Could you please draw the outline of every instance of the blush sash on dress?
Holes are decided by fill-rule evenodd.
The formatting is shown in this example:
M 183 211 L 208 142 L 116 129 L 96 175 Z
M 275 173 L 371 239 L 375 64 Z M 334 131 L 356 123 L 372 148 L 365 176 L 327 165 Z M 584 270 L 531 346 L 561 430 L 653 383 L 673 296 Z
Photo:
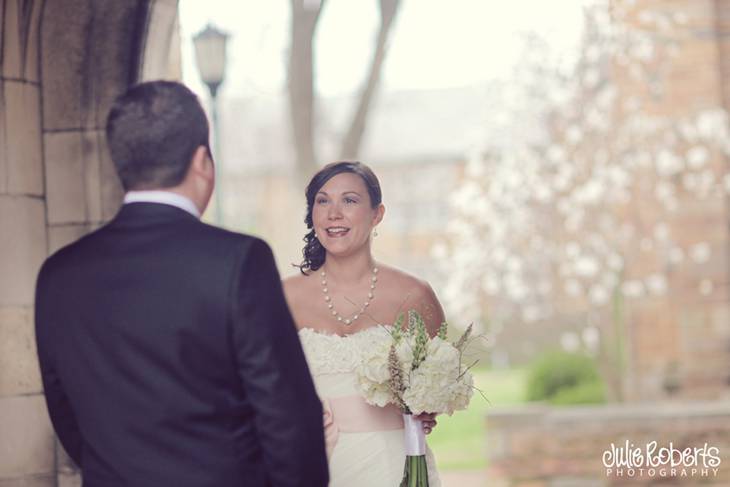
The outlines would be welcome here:
M 325 440 L 328 459 L 337 442 L 340 431 L 347 433 L 398 430 L 404 427 L 402 415 L 400 411 L 395 405 L 389 404 L 384 407 L 380 407 L 368 404 L 362 396 L 356 395 L 336 397 L 322 399 L 324 414 Z

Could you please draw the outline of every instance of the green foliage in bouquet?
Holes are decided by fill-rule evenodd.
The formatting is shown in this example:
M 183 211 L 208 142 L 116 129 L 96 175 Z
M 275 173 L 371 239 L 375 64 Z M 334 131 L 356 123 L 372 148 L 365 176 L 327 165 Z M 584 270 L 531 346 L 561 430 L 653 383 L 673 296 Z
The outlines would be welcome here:
M 448 322 L 443 322 L 440 326 L 437 335 L 440 339 L 445 340 L 447 339 L 448 326 Z
M 415 336 L 415 342 L 413 366 L 413 370 L 417 369 L 426 357 L 427 349 L 429 338 L 425 323 L 421 316 L 414 310 L 410 310 L 408 314 L 409 322 L 408 330 Z
M 527 398 L 531 401 L 546 401 L 560 405 L 577 404 L 600 403 L 605 402 L 605 389 L 594 360 L 582 353 L 571 353 L 559 351 L 545 353 L 533 362 L 528 373 L 527 388 Z

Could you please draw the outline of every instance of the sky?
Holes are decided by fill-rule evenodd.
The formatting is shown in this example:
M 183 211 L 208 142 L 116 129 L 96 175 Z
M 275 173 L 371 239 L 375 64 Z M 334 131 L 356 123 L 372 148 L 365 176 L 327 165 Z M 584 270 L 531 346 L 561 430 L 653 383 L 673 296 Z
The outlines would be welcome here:
M 579 39 L 583 0 L 404 0 L 392 33 L 390 48 L 383 73 L 383 90 L 390 91 L 435 89 L 468 86 L 510 75 L 522 49 L 521 33 L 538 32 L 548 37 L 557 52 L 569 52 Z M 191 37 L 210 23 L 230 33 L 226 79 L 220 93 L 225 97 L 276 96 L 283 93 L 286 76 L 286 60 L 289 38 L 289 0 L 179 0 L 183 54 L 183 80 L 201 95 L 207 92 L 199 80 L 195 65 Z M 378 0 L 328 0 L 322 13 L 315 42 L 317 91 L 324 96 L 338 96 L 354 93 L 364 81 L 379 23 Z

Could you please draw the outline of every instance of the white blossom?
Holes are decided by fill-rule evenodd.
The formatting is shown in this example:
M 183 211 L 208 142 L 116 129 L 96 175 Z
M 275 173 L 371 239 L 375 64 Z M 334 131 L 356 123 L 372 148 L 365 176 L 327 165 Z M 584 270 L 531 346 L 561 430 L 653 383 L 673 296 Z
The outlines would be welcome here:
M 709 244 L 706 242 L 702 242 L 693 245 L 690 249 L 690 256 L 695 262 L 699 264 L 705 263 L 710 260 L 711 250 Z

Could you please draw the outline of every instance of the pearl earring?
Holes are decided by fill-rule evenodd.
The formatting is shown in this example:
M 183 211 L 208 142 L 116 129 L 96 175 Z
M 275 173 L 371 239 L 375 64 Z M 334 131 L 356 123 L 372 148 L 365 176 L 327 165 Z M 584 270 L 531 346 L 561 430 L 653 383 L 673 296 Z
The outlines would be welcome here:
M 373 237 L 377 237 L 378 236 L 377 227 L 375 227 L 373 231 Z

